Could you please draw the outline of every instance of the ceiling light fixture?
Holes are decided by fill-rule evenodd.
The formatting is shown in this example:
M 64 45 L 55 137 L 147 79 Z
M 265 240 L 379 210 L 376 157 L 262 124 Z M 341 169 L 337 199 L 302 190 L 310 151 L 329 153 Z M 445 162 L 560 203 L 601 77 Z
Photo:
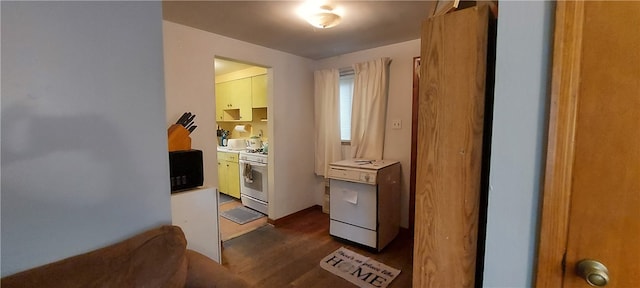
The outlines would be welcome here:
M 299 12 L 300 16 L 304 19 L 310 24 L 315 27 L 324 29 L 334 27 L 340 23 L 341 17 L 339 9 L 335 9 L 331 6 L 327 4 L 324 4 L 314 7 L 310 4 L 306 4 Z

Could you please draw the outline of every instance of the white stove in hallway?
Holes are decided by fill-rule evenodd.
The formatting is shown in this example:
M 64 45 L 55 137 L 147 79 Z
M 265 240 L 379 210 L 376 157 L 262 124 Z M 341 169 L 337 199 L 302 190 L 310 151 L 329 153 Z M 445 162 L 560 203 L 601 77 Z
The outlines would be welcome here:
M 240 187 L 241 200 L 243 205 L 267 215 L 268 215 L 268 192 L 267 155 L 260 152 L 252 152 L 250 150 L 239 153 Z

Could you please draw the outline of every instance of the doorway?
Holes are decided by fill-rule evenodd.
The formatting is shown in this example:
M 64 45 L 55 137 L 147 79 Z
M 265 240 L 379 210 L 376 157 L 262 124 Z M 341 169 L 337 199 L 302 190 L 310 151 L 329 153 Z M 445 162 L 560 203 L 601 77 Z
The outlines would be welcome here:
M 267 224 L 268 204 L 267 194 L 268 182 L 268 177 L 259 177 L 269 164 L 267 160 L 269 132 L 268 121 L 268 103 L 267 98 L 270 93 L 268 87 L 269 69 L 258 65 L 221 57 L 215 57 L 214 64 L 215 75 L 214 80 L 216 101 L 216 105 L 217 168 L 219 199 L 219 217 L 221 241 L 226 241 L 241 236 Z M 261 187 L 264 197 L 255 198 L 257 186 Z M 264 181 L 261 186 L 255 184 Z M 258 162 L 250 161 L 258 158 Z

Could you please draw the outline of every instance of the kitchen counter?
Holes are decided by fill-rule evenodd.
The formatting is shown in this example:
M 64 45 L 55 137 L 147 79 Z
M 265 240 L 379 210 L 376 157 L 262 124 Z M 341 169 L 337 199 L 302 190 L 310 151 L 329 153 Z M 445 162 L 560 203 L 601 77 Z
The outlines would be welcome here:
M 223 152 L 238 153 L 246 150 L 245 148 L 239 149 L 231 149 L 227 147 L 219 146 L 217 146 L 217 152 Z

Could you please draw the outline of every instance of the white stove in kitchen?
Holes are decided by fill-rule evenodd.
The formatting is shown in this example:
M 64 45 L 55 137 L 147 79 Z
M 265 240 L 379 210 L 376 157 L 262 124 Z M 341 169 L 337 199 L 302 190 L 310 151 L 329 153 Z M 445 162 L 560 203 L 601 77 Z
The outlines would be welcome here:
M 262 213 L 268 216 L 268 193 L 267 154 L 263 154 L 261 149 L 252 150 L 248 149 L 239 153 L 240 185 L 240 190 L 241 200 L 243 205 Z

